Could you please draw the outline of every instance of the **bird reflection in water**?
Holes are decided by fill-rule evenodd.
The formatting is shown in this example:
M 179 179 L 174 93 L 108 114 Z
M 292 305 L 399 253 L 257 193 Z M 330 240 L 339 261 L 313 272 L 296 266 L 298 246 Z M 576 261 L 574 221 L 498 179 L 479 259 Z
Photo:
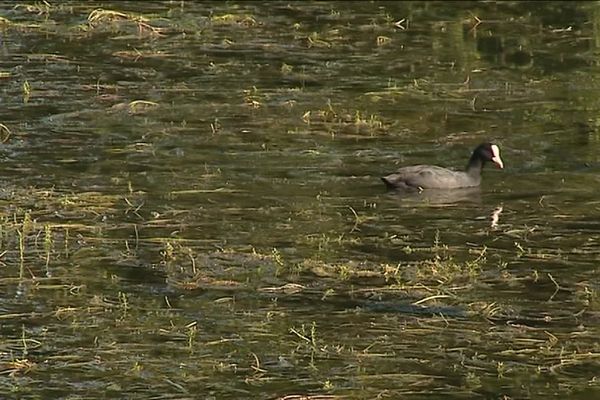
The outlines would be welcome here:
M 446 207 L 454 205 L 458 203 L 481 203 L 481 194 L 479 187 L 449 189 L 427 189 L 419 191 L 408 191 L 400 190 L 389 193 L 398 199 L 403 205 L 418 206 L 423 206 Z
M 496 229 L 498 228 L 498 225 L 499 217 L 503 210 L 503 206 L 499 206 L 492 212 L 491 217 L 491 228 Z

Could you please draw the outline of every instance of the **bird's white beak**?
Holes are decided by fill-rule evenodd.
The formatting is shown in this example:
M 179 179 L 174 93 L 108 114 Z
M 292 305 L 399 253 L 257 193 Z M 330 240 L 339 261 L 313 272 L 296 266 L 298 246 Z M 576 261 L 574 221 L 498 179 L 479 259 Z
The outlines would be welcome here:
M 502 169 L 503 167 L 503 161 L 499 158 L 501 157 L 494 157 L 493 156 L 492 161 L 498 168 Z
M 492 150 L 493 156 L 491 160 L 498 168 L 503 169 L 503 162 L 500 156 L 500 152 L 498 146 L 494 145 L 492 145 Z

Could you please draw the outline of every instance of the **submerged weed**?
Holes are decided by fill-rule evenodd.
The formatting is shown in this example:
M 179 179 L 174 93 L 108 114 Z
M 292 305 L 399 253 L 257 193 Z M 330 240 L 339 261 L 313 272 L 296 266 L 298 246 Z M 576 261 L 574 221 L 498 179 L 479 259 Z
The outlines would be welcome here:
M 273 248 L 272 252 L 272 256 L 274 261 L 277 266 L 277 270 L 276 273 L 278 276 L 280 272 L 285 269 L 285 264 L 283 260 L 282 254 L 275 248 Z
M 198 329 L 197 326 L 197 321 L 193 321 L 193 322 L 187 325 L 186 324 L 187 332 L 186 330 L 188 348 L 191 353 L 193 351 L 194 343 L 196 339 Z
M 45 266 L 47 270 L 50 262 L 50 256 L 53 249 L 53 245 L 52 230 L 51 226 L 47 223 L 44 227 L 45 234 L 44 235 L 44 250 L 46 255 Z
M 300 328 L 292 327 L 288 330 L 293 334 L 305 342 L 311 345 L 312 349 L 317 350 L 317 341 L 316 334 L 317 326 L 314 320 L 308 328 L 305 324 L 302 324 Z
M 244 103 L 248 106 L 255 109 L 261 108 L 265 102 L 265 96 L 259 92 L 258 87 L 254 86 L 252 88 L 243 90 Z
M 175 249 L 173 245 L 169 241 L 165 241 L 164 244 L 163 250 L 161 251 L 161 255 L 165 263 L 176 259 L 175 254 Z
M 26 104 L 27 104 L 31 95 L 32 89 L 30 83 L 27 81 L 29 80 L 25 80 L 22 85 L 23 99 L 23 103 Z

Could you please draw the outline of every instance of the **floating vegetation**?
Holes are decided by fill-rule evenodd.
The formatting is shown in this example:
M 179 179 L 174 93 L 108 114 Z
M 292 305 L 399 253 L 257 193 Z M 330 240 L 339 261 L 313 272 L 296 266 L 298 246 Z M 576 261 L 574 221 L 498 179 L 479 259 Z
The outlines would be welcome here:
M 47 271 L 58 251 L 57 247 L 60 242 L 64 256 L 74 251 L 70 248 L 74 243 L 69 241 L 70 235 L 97 235 L 102 229 L 96 224 L 90 225 L 82 221 L 93 221 L 97 218 L 104 218 L 111 214 L 117 213 L 116 204 L 121 200 L 116 196 L 109 196 L 94 192 L 71 194 L 62 194 L 47 190 L 30 189 L 24 191 L 14 190 L 4 197 L 3 201 L 17 201 L 21 207 L 5 211 L 0 222 L 0 248 L 4 249 L 4 261 L 8 263 L 15 262 L 21 266 L 19 276 L 20 280 L 27 279 L 39 280 L 39 273 L 24 264 L 32 256 L 40 258 L 43 262 L 43 269 Z
M 416 288 L 418 293 L 420 293 L 424 287 L 433 292 L 451 290 L 450 288 L 462 285 L 473 285 L 480 277 L 482 271 L 487 262 L 486 253 L 488 249 L 484 248 L 474 253 L 474 258 L 463 261 L 456 261 L 447 247 L 436 242 L 431 248 L 415 249 L 408 247 L 403 250 L 413 255 L 417 252 L 423 254 L 424 259 L 416 261 L 401 261 L 397 265 L 349 261 L 342 263 L 330 263 L 320 259 L 307 259 L 297 266 L 296 270 L 323 278 L 327 278 L 364 284 L 381 285 L 380 287 L 374 286 L 371 290 L 376 293 L 379 289 L 383 292 L 391 288 L 397 288 L 410 291 Z M 416 294 L 418 298 L 421 294 Z
M 248 14 L 224 14 L 220 15 L 213 15 L 209 18 L 211 22 L 216 25 L 237 25 L 245 27 L 252 27 L 258 24 L 256 20 L 252 15 Z
M 302 121 L 311 127 L 311 132 L 320 131 L 334 136 L 339 134 L 342 135 L 364 135 L 373 136 L 387 133 L 392 125 L 391 123 L 385 123 L 382 118 L 374 114 L 367 114 L 358 110 L 353 111 L 345 110 L 335 110 L 330 101 L 328 101 L 327 106 L 321 109 L 306 111 L 302 116 Z
M 167 278 L 166 283 L 178 289 L 185 290 L 196 290 L 200 289 L 209 290 L 231 290 L 240 288 L 242 285 L 238 282 L 230 280 L 217 279 L 204 276 L 200 275 L 193 276 L 186 280 L 179 280 Z
M 320 277 L 326 277 L 344 280 L 360 280 L 365 283 L 370 278 L 379 278 L 383 280 L 389 276 L 388 272 L 398 273 L 400 267 L 392 267 L 388 265 L 374 265 L 370 263 L 359 263 L 352 261 L 344 263 L 328 263 L 320 260 L 308 259 L 301 262 L 300 269 Z
M 128 105 L 129 113 L 132 114 L 138 114 L 147 112 L 148 110 L 153 108 L 158 107 L 159 104 L 155 102 L 144 100 L 137 100 L 130 102 Z
M 38 29 L 42 27 L 42 24 L 34 23 L 17 23 L 3 17 L 0 17 L 0 27 L 7 28 L 12 28 L 25 30 L 25 29 L 29 30 L 30 29 Z
M 51 12 L 55 10 L 56 8 L 46 0 L 38 1 L 32 4 L 16 4 L 13 9 L 24 9 L 26 12 L 33 13 L 39 16 L 42 15 L 47 18 Z
M 140 114 L 144 114 L 154 109 L 160 105 L 158 103 L 146 100 L 136 100 L 126 103 L 118 103 L 114 105 L 110 108 L 110 112 L 120 112 L 125 111 L 129 114 L 136 115 Z
M 389 37 L 385 36 L 378 36 L 376 40 L 377 47 L 378 46 L 382 46 L 390 44 L 392 41 L 393 40 Z
M 14 377 L 19 375 L 23 375 L 28 373 L 34 368 L 36 364 L 28 359 L 15 359 L 11 361 L 4 362 L 0 362 L 0 375 L 7 375 L 10 377 Z
M 169 58 L 175 56 L 171 53 L 160 51 L 143 51 L 135 49 L 136 50 L 127 50 L 117 51 L 113 53 L 113 56 L 124 59 L 128 59 L 132 60 L 136 62 L 143 58 L 155 58 L 153 59 Z
M 31 86 L 27 80 L 25 80 L 22 85 L 23 99 L 23 103 L 27 104 L 31 95 Z
M 313 32 L 313 33 L 309 35 L 306 39 L 307 39 L 307 46 L 310 48 L 314 47 L 327 48 L 331 48 L 332 46 L 333 45 L 329 42 L 321 38 L 321 37 L 317 32 Z
M 140 34 L 147 33 L 154 35 L 159 36 L 167 32 L 167 29 L 152 25 L 152 19 L 139 14 L 129 13 L 113 10 L 108 10 L 99 8 L 90 12 L 87 19 L 90 28 L 96 28 L 106 24 L 123 23 L 133 23 L 137 27 Z
M 264 255 L 256 252 L 246 253 L 233 250 L 226 250 L 208 253 L 196 254 L 193 249 L 182 243 L 172 243 L 167 241 L 161 254 L 163 258 L 162 265 L 167 275 L 166 282 L 175 288 L 188 291 L 193 290 L 248 290 L 251 282 L 267 274 L 273 276 L 278 268 L 278 260 L 277 255 Z
M 4 124 L 0 123 L 0 142 L 3 143 L 7 142 L 9 140 L 12 133 L 10 129 Z
M 264 95 L 259 92 L 258 88 L 254 86 L 250 89 L 243 90 L 243 95 L 245 104 L 250 107 L 255 109 L 262 108 L 264 101 Z

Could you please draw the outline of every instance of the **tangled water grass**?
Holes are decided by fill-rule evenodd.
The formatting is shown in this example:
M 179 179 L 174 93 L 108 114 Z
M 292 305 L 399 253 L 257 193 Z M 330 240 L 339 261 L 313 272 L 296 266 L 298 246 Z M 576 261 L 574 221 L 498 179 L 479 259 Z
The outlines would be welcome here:
M 370 387 L 360 391 L 374 395 L 426 395 L 433 384 L 438 395 L 483 396 L 490 381 L 522 382 L 522 388 L 544 386 L 553 391 L 600 360 L 594 328 L 587 328 L 598 316 L 598 299 L 591 285 L 563 288 L 554 280 L 556 290 L 573 296 L 571 308 L 555 307 L 556 292 L 549 299 L 545 314 L 529 313 L 526 305 L 520 309 L 505 302 L 486 301 L 480 294 L 505 286 L 516 292 L 541 283 L 543 276 L 518 276 L 503 262 L 488 263 L 486 247 L 475 251 L 464 261 L 455 260 L 452 249 L 437 236 L 431 247 L 401 249 L 414 259 L 393 265 L 373 262 L 328 262 L 322 257 L 294 263 L 278 250 L 263 254 L 252 248 L 201 250 L 196 242 L 172 237 L 117 237 L 109 233 L 116 228 L 104 222 L 118 214 L 136 212 L 124 198 L 96 193 L 66 194 L 30 189 L 25 192 L 12 191 L 3 201 L 26 204 L 25 196 L 36 208 L 4 215 L 2 226 L 2 260 L 5 273 L 0 283 L 6 293 L 14 293 L 13 301 L 4 303 L 1 318 L 4 328 L 1 368 L 3 390 L 22 396 L 36 391 L 27 383 L 60 372 L 74 381 L 103 377 L 106 369 L 117 371 L 121 379 L 110 378 L 109 392 L 118 393 L 126 383 L 134 393 L 143 393 L 145 386 L 188 398 L 198 390 L 211 390 L 229 397 L 278 392 L 284 400 L 303 394 L 311 398 L 351 397 L 357 383 Z M 596 389 L 592 375 L 569 388 L 572 394 Z M 156 264 L 139 264 L 144 252 L 156 253 Z M 152 221 L 140 221 L 119 228 L 136 232 Z M 68 224 L 52 222 L 57 216 L 83 221 Z M 74 338 L 74 347 L 64 347 L 65 330 Z M 176 369 L 164 369 L 173 357 L 180 360 Z M 326 316 L 307 312 L 317 304 Z M 317 374 L 322 380 L 306 380 L 304 374 Z M 520 394 L 523 389 L 505 388 L 506 393 Z M 60 394 L 60 388 L 51 388 L 47 393 Z M 114 287 L 114 296 L 107 293 L 106 288 Z M 352 373 L 337 369 L 344 364 Z M 166 219 L 160 225 L 177 224 Z M 153 278 L 135 276 L 153 273 Z

